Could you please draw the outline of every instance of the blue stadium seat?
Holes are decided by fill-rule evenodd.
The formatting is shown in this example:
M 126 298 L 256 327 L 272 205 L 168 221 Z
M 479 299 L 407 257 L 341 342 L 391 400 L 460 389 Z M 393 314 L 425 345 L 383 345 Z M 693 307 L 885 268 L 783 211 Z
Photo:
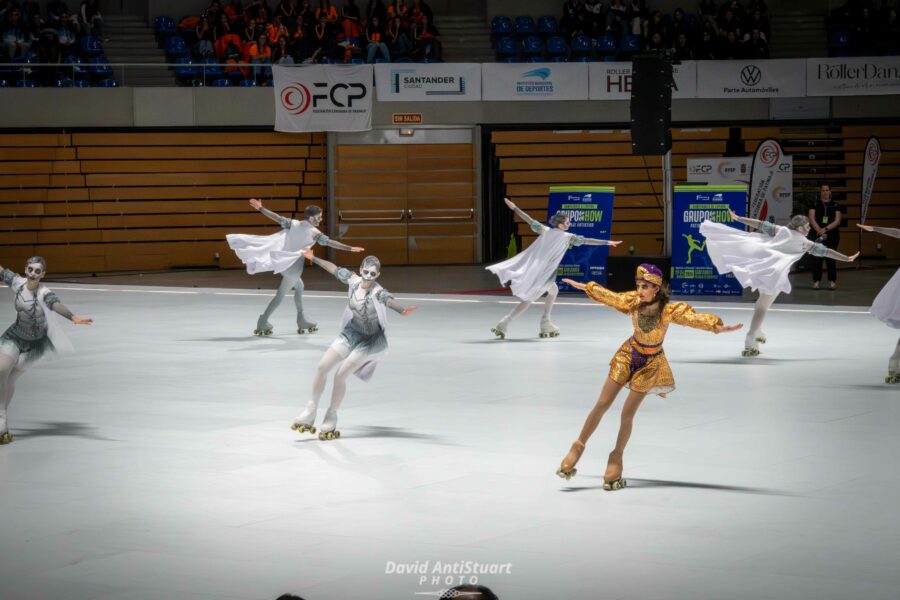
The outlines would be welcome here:
M 518 55 L 518 48 L 515 39 L 511 36 L 505 36 L 498 39 L 496 43 L 496 50 L 498 59 L 502 59 L 508 57 Z
M 176 34 L 177 29 L 177 25 L 172 17 L 166 16 L 157 16 L 154 21 L 154 29 L 157 34 L 161 36 L 167 36 Z
M 98 87 L 108 88 L 112 88 L 119 87 L 118 82 L 113 78 L 101 79 L 103 80 L 98 81 Z
M 242 87 L 256 87 L 257 85 L 256 81 L 253 79 L 244 79 L 240 81 L 239 86 Z
M 219 78 L 212 81 L 210 85 L 213 87 L 232 87 L 232 83 L 230 79 L 226 78 Z
M 532 35 L 525 38 L 522 44 L 523 52 L 526 56 L 543 55 L 543 44 L 541 40 L 538 36 Z
M 578 35 L 573 38 L 571 46 L 573 54 L 581 56 L 584 55 L 589 55 L 593 49 L 592 39 L 586 35 Z
M 105 78 L 113 76 L 113 70 L 111 66 L 109 66 L 109 61 L 104 57 L 97 57 L 90 60 L 90 72 L 98 78 Z
M 603 55 L 601 58 L 601 62 L 616 62 L 618 57 L 614 54 L 606 54 L 608 55 Z
M 171 57 L 184 57 L 188 55 L 189 50 L 185 42 L 180 36 L 173 35 L 165 40 L 165 53 Z
M 432 64 L 441 62 L 443 62 L 439 60 L 434 58 L 426 58 L 421 61 L 424 64 Z
M 522 61 L 521 59 L 516 56 L 508 56 L 510 57 L 506 57 L 499 61 L 499 62 L 511 64 L 509 63 L 521 63 Z
M 850 46 L 850 32 L 847 30 L 839 29 L 837 30 L 833 30 L 829 33 L 828 44 L 830 49 L 848 49 Z
M 527 58 L 527 62 L 530 63 L 541 63 L 546 62 L 544 58 L 541 56 L 531 56 Z
M 392 62 L 388 60 L 383 58 L 378 58 L 376 59 L 375 60 L 375 64 L 386 64 Z
M 565 56 L 568 52 L 568 45 L 563 37 L 554 35 L 547 39 L 547 54 L 551 57 Z
M 66 70 L 76 77 L 81 77 L 87 74 L 87 69 L 84 67 L 75 65 L 83 65 L 83 60 L 78 55 L 67 55 L 63 60 L 63 64 L 67 65 L 71 65 L 71 68 Z
M 491 22 L 491 32 L 492 36 L 497 36 L 508 35 L 512 33 L 513 29 L 512 21 L 509 17 L 498 15 L 493 18 Z
M 593 60 L 591 56 L 587 55 L 580 55 L 582 56 L 577 56 L 572 58 L 573 63 L 574 62 L 582 62 L 586 63 L 589 62 L 593 62 Z
M 365 64 L 365 61 L 361 58 L 355 57 L 357 58 L 353 58 L 350 60 L 350 64 L 357 64 L 355 65 L 361 64 Z
M 597 41 L 597 52 L 602 55 L 618 52 L 618 44 L 614 36 L 605 35 L 599 37 Z
M 522 37 L 535 34 L 537 31 L 537 27 L 533 18 L 527 15 L 521 15 L 516 17 L 514 25 L 515 31 L 518 36 Z
M 553 62 L 560 63 L 565 63 L 570 62 L 568 57 L 564 56 L 556 56 L 553 58 Z
M 641 50 L 640 36 L 634 35 L 623 35 L 620 44 L 620 51 L 627 53 L 635 53 Z
M 103 48 L 101 42 L 97 37 L 91 36 L 85 36 L 81 38 L 80 43 L 81 52 L 87 56 L 97 56 L 103 54 Z
M 543 15 L 538 20 L 538 32 L 546 37 L 558 33 L 558 23 L 556 18 L 551 15 Z
M 178 65 L 175 69 L 176 76 L 180 79 L 189 79 L 197 77 L 199 73 L 199 69 L 194 64 L 190 57 L 180 57 L 175 60 L 176 65 Z
M 75 88 L 87 88 L 92 87 L 91 82 L 87 79 L 78 79 L 73 84 Z
M 5 79 L 0 79 L 0 87 L 9 87 L 9 82 Z
M 222 67 L 216 65 L 218 61 L 215 57 L 208 57 L 201 60 L 200 64 L 204 66 L 202 67 L 204 75 L 208 79 L 215 79 L 223 76 L 224 71 Z M 215 65 L 213 66 L 205 66 L 206 65 Z
M 23 79 L 16 82 L 16 87 L 21 87 L 34 88 L 38 87 L 36 81 L 32 80 L 27 80 Z
M 699 25 L 699 20 L 696 14 L 690 13 L 685 13 L 685 22 L 688 27 L 690 31 L 698 31 Z
M 73 80 L 67 77 L 60 75 L 55 78 L 52 83 L 50 87 L 62 88 L 66 88 L 73 87 Z

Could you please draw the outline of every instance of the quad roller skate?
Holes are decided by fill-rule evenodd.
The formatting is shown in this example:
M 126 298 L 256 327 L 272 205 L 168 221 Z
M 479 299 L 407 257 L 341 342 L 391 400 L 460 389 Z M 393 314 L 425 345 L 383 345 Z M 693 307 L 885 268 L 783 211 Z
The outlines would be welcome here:
M 900 384 L 900 373 L 895 373 L 888 375 L 885 379 L 885 383 L 892 384 Z
M 300 433 L 308 432 L 312 434 L 316 434 L 316 429 L 314 425 L 317 409 L 317 407 L 311 400 L 304 412 L 297 416 L 291 426 L 291 429 Z
M 493 328 L 490 330 L 500 339 L 505 339 L 507 330 L 508 322 L 506 319 L 503 319 Z
M 1 416 L 0 414 L 0 431 L 3 431 L 0 434 L 0 445 L 4 445 L 12 442 L 14 438 L 8 431 L 7 426 L 6 415 L 5 410 Z
M 272 335 L 273 331 L 273 326 L 269 323 L 264 315 L 261 315 L 258 321 L 256 329 L 253 332 L 254 335 L 259 336 L 268 336 Z
M 326 414 L 325 418 L 321 426 L 321 430 L 319 434 L 319 439 L 323 441 L 328 440 L 332 440 L 340 438 L 341 434 L 339 430 L 336 429 L 337 421 L 337 415 L 336 411 L 329 410 Z
M 760 342 L 758 338 L 760 334 L 757 332 L 750 332 L 745 339 L 745 347 L 742 352 L 742 356 L 747 357 L 754 357 L 760 355 L 759 346 Z
M 761 344 L 765 344 L 767 341 L 767 337 L 765 333 L 761 330 L 760 330 L 755 333 L 754 340 Z
M 621 478 L 623 469 L 622 458 L 622 453 L 614 450 L 610 453 L 607 468 L 603 478 L 604 482 L 603 487 L 605 491 L 615 491 L 627 487 L 627 480 Z
M 311 333 L 310 334 L 317 332 L 318 330 L 317 324 L 312 322 L 306 321 L 301 315 L 298 319 L 298 325 L 297 334 Z
M 575 466 L 583 453 L 585 446 L 581 441 L 574 441 L 569 452 L 563 460 L 556 472 L 557 476 L 568 480 L 575 476 L 577 472 Z
M 552 338 L 559 337 L 560 333 L 558 328 L 551 322 L 549 318 L 542 318 L 540 325 L 539 338 Z

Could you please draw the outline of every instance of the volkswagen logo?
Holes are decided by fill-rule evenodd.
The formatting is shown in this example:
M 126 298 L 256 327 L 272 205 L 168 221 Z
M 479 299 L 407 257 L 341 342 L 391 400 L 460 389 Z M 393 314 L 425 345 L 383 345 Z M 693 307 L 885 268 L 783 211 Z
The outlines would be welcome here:
M 760 69 L 755 65 L 748 65 L 742 69 L 740 74 L 741 80 L 746 86 L 754 86 L 760 83 L 762 74 Z

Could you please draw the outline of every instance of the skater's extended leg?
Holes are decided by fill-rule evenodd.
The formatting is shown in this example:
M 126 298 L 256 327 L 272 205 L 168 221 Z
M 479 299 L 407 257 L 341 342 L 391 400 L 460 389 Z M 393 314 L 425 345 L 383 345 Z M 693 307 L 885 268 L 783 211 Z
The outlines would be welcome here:
M 16 367 L 18 360 L 18 355 L 13 356 L 4 353 L 0 353 L 0 444 L 5 444 L 12 441 L 12 436 L 8 433 L 7 412 L 10 403 L 15 389 L 15 382 L 24 370 Z
M 611 406 L 622 386 L 608 377 L 596 403 L 588 415 L 578 438 L 572 445 L 569 452 L 563 460 L 560 467 L 557 471 L 558 475 L 567 479 L 575 475 L 577 471 L 575 467 L 582 454 L 587 442 L 598 426 L 604 414 Z
M 900 341 L 899 339 L 894 352 L 889 361 L 889 379 L 891 379 L 893 383 L 900 383 Z
M 254 333 L 260 334 L 271 333 L 272 327 L 269 320 L 274 312 L 281 303 L 284 297 L 300 280 L 300 274 L 302 271 L 302 261 L 298 261 L 300 268 L 296 264 L 282 274 L 282 280 L 276 292 L 275 296 L 267 306 L 263 314 L 260 315 L 257 325 L 257 329 Z
M 345 354 L 331 346 L 325 353 L 319 363 L 313 381 L 311 397 L 304 411 L 293 420 L 292 429 L 302 432 L 307 431 L 315 433 L 314 423 L 319 402 L 324 390 L 328 373 L 344 360 Z
M 745 338 L 745 355 L 755 355 L 759 353 L 758 345 L 760 342 L 765 343 L 766 337 L 761 328 L 767 312 L 774 302 L 777 296 L 763 293 L 761 293 L 754 306 L 754 312 L 748 332 Z
M 559 292 L 558 285 L 554 282 L 548 291 L 545 300 L 543 313 L 540 325 L 540 337 L 557 337 L 559 334 L 559 329 L 551 322 L 551 313 Z
M 507 330 L 508 324 L 515 318 L 527 310 L 532 303 L 531 301 L 522 301 L 514 307 L 514 309 L 500 321 L 491 331 L 500 338 L 504 338 Z
M 632 433 L 634 417 L 647 393 L 631 391 L 626 399 L 621 416 L 621 420 L 615 448 L 610 454 L 606 471 L 604 475 L 604 488 L 610 490 L 618 489 L 625 486 L 625 482 L 622 478 L 623 462 L 623 453 Z
M 337 428 L 337 412 L 346 394 L 347 384 L 349 377 L 361 367 L 366 360 L 366 354 L 353 351 L 341 364 L 334 375 L 331 401 L 321 428 L 320 439 L 331 439 L 341 436 Z
M 297 313 L 297 321 L 298 333 L 302 333 L 307 330 L 310 333 L 317 331 L 317 324 L 306 319 L 305 317 L 303 305 L 303 293 L 305 287 L 302 278 L 298 276 L 297 282 L 294 287 L 294 302 Z

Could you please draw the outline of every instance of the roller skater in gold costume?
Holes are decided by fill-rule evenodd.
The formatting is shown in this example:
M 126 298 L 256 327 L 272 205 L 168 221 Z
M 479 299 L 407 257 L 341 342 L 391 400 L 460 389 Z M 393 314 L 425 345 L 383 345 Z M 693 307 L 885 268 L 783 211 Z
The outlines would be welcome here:
M 615 447 L 609 456 L 608 466 L 604 475 L 604 490 L 617 490 L 626 486 L 626 480 L 622 479 L 623 453 L 632 431 L 634 417 L 645 396 L 651 393 L 664 397 L 675 389 L 673 376 L 662 347 L 666 331 L 671 323 L 718 333 L 739 330 L 743 324 L 725 326 L 720 318 L 715 315 L 695 312 L 691 306 L 683 302 L 669 303 L 668 289 L 663 285 L 661 270 L 655 265 L 641 264 L 636 271 L 636 291 L 617 294 L 593 282 L 586 284 L 564 279 L 566 283 L 584 291 L 594 301 L 611 307 L 632 317 L 634 333 L 619 349 L 610 362 L 610 372 L 595 406 L 590 412 L 579 435 L 557 471 L 557 475 L 568 480 L 577 473 L 575 468 L 588 440 L 624 385 L 630 389 L 623 408 L 620 427 Z

